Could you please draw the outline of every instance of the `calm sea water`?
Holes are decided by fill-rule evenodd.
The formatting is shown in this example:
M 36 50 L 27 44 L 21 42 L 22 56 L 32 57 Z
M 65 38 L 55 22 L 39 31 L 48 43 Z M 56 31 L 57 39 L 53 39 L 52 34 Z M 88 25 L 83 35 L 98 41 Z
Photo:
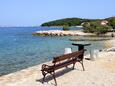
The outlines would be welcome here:
M 50 60 L 55 56 L 60 55 L 64 53 L 64 48 L 71 47 L 73 52 L 74 51 L 77 50 L 77 47 L 71 45 L 72 41 L 70 41 L 68 40 L 72 37 L 46 37 L 36 36 L 32 36 L 32 32 L 34 32 L 40 30 L 60 29 L 62 28 L 54 28 L 40 27 L 36 27 L 12 28 L 7 28 L 3 27 L 5 28 L 0 28 L 0 75 L 3 75 L 20 70 L 25 68 L 39 64 Z M 104 48 L 104 46 L 102 42 L 95 42 L 85 41 L 85 42 L 93 44 L 92 45 L 85 48 L 89 49 L 100 49 Z M 82 43 L 81 41 L 80 43 Z

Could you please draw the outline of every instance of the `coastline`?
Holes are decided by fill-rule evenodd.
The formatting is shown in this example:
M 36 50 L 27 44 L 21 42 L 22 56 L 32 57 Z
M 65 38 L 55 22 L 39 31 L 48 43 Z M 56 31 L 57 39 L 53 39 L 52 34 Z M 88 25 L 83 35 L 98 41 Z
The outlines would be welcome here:
M 96 36 L 96 34 L 92 33 L 85 33 L 81 30 L 71 30 L 67 31 L 61 30 L 46 30 L 42 31 L 37 31 L 33 33 L 32 34 L 32 35 L 37 36 Z M 114 37 L 115 36 L 115 32 L 109 32 L 104 35 L 105 36 L 111 37 L 111 35 L 112 33 Z
M 33 33 L 33 35 L 38 36 L 83 36 L 90 35 L 94 35 L 96 34 L 90 33 L 85 33 L 81 30 L 72 30 L 68 31 L 58 30 L 47 30 L 45 31 L 37 31 Z
M 76 64 L 75 69 L 76 70 L 71 70 L 61 69 L 55 72 L 64 74 L 56 78 L 57 80 L 58 86 L 70 86 L 70 85 L 74 86 L 78 85 L 83 86 L 100 86 L 104 85 L 105 86 L 114 86 L 115 84 L 114 80 L 115 80 L 115 63 L 115 52 L 100 52 L 98 57 L 95 61 L 85 60 L 84 58 L 84 63 L 86 71 L 82 71 L 82 68 L 80 64 Z M 39 65 L 38 65 L 25 69 L 22 70 L 17 72 L 6 75 L 0 77 L 0 86 L 54 86 L 54 82 L 53 79 L 49 80 L 49 81 L 44 83 L 44 84 L 41 83 L 42 77 L 43 77 L 40 70 L 41 70 L 41 66 L 43 63 Z M 46 62 L 46 64 L 50 64 L 52 62 L 50 61 L 51 62 Z M 85 56 L 86 59 L 89 56 Z

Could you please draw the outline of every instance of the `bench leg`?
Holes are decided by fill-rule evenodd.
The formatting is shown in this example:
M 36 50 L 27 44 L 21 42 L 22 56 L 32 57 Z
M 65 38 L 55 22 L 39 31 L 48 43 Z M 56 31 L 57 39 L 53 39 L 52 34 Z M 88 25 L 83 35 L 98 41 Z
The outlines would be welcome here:
M 55 82 L 55 86 L 57 86 L 57 81 L 56 80 L 55 73 L 54 71 L 52 75 L 52 72 L 51 74 L 53 77 Z
M 68 68 L 68 66 L 65 67 Z
M 44 76 L 43 74 L 43 79 L 42 83 L 44 83 L 46 74 Z
M 84 64 L 83 66 L 83 62 L 84 61 L 80 62 L 82 66 L 83 70 L 84 71 L 85 71 Z
M 46 73 L 42 71 L 43 76 L 42 83 L 44 83 L 45 79 Z
M 72 68 L 74 71 L 75 63 L 73 63 L 73 64 L 73 68 Z

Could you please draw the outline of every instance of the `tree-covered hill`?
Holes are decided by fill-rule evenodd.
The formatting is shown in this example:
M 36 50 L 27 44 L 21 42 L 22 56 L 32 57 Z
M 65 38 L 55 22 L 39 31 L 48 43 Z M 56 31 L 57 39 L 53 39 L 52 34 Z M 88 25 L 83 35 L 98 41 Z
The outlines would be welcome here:
M 115 17 L 108 17 L 110 18 L 100 19 L 89 19 L 75 18 L 69 18 L 61 19 L 53 21 L 47 22 L 42 24 L 41 26 L 63 26 L 63 30 L 70 30 L 68 29 L 69 27 L 70 26 L 77 26 L 82 25 L 84 28 L 84 32 L 88 32 L 95 33 L 98 35 L 99 34 L 105 34 L 107 32 L 113 30 L 111 29 L 115 29 Z
M 113 27 L 115 30 L 115 17 L 109 17 L 111 18 L 106 18 L 107 22 L 108 20 L 109 25 Z
M 41 26 L 76 26 L 80 25 L 85 22 L 93 23 L 98 24 L 103 20 L 107 20 L 109 25 L 113 27 L 114 29 L 115 27 L 115 17 L 109 17 L 111 18 L 99 19 L 89 19 L 75 18 L 68 18 L 56 20 L 47 22 L 42 24 Z
M 64 18 L 66 19 L 61 19 L 48 22 L 42 24 L 41 26 L 72 26 L 81 25 L 82 22 L 87 22 L 92 21 L 90 19 L 86 19 L 76 18 Z

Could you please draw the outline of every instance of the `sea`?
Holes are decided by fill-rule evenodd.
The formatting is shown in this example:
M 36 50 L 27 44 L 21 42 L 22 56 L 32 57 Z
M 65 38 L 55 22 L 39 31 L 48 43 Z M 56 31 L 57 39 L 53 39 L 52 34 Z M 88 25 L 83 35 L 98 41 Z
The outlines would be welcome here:
M 73 38 L 77 38 L 77 35 L 76 37 L 70 36 L 59 37 L 55 36 L 54 37 L 48 36 L 42 37 L 44 36 L 34 36 L 31 34 L 37 31 L 46 30 L 62 30 L 62 28 L 56 27 L 0 27 L 0 76 L 15 72 L 26 68 L 40 64 L 48 61 L 52 60 L 53 57 L 58 56 L 64 54 L 64 49 L 67 48 L 72 48 L 72 52 L 77 51 L 78 47 L 72 45 L 73 42 L 80 43 L 92 43 L 90 44 L 92 45 L 84 47 L 87 49 L 87 54 L 90 51 L 97 49 L 99 50 L 105 48 L 103 41 L 70 41 L 69 39 Z M 80 29 L 79 27 L 78 30 Z

